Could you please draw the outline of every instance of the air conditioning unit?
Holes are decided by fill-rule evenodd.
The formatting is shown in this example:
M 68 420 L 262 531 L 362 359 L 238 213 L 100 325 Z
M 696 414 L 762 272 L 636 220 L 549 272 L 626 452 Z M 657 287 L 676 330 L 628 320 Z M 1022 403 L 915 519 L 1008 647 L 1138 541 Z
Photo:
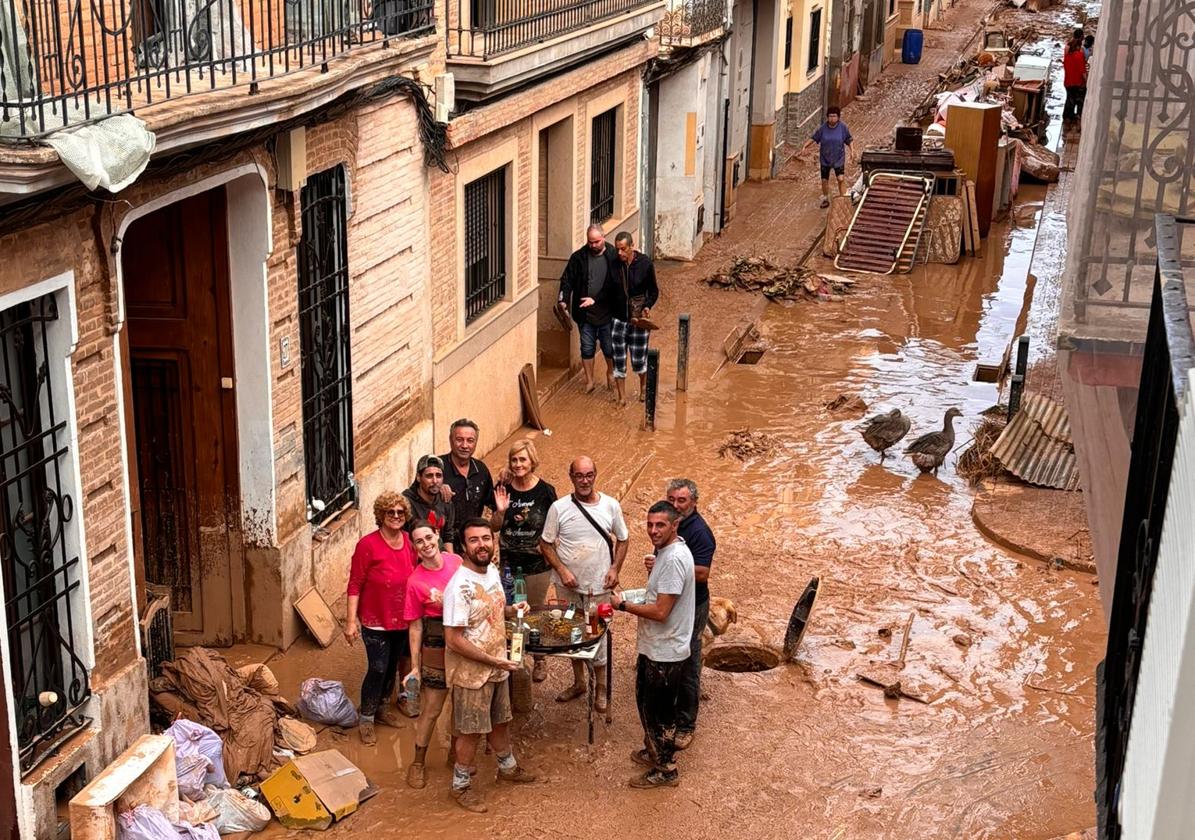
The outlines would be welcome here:
M 436 102 L 435 111 L 435 118 L 437 122 L 445 123 L 449 122 L 449 116 L 455 109 L 455 88 L 454 75 L 450 73 L 444 73 L 436 76 L 434 80 L 434 93 Z

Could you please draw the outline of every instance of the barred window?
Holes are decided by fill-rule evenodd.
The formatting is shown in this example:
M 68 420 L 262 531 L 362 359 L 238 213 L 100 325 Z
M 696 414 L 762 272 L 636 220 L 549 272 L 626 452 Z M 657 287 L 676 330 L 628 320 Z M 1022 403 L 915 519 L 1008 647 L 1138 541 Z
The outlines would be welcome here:
M 465 296 L 466 324 L 471 323 L 503 298 L 506 293 L 506 179 L 507 167 L 503 167 L 467 184 L 465 188 Z
M 591 223 L 596 224 L 606 221 L 614 215 L 615 179 L 616 109 L 611 109 L 593 118 L 592 124 L 591 185 Z
M 810 14 L 809 46 L 807 60 L 807 72 L 811 73 L 817 70 L 821 63 L 821 48 L 822 8 L 816 8 Z
M 74 644 L 83 619 L 78 601 L 81 571 L 73 520 L 77 514 L 68 486 L 70 433 L 61 382 L 52 373 L 64 358 L 49 337 L 61 328 L 55 296 L 47 295 L 0 312 L 0 547 L 0 569 L 2 573 L 12 681 L 9 708 L 15 713 L 20 767 L 24 773 L 52 752 L 56 746 L 89 721 L 78 714 L 91 693 L 88 672 Z
M 346 181 L 343 167 L 338 166 L 309 177 L 300 194 L 303 230 L 298 253 L 300 352 L 302 395 L 303 440 L 309 519 L 315 523 L 326 521 L 356 500 L 353 459 L 349 308 L 347 256 L 347 214 Z

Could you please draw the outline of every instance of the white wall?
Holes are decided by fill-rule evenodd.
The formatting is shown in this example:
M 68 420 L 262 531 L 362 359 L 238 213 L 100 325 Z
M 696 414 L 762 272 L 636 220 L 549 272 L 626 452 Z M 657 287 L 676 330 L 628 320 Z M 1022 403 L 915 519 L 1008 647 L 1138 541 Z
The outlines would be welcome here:
M 707 118 L 707 90 L 716 84 L 716 79 L 710 79 L 710 57 L 708 53 L 660 81 L 657 146 L 655 256 L 692 260 L 701 243 L 696 228 L 697 209 L 703 204 L 707 145 L 713 140 L 715 127 Z M 695 134 L 691 139 L 688 127 L 694 125 Z M 706 208 L 707 220 L 713 209 L 712 204 Z

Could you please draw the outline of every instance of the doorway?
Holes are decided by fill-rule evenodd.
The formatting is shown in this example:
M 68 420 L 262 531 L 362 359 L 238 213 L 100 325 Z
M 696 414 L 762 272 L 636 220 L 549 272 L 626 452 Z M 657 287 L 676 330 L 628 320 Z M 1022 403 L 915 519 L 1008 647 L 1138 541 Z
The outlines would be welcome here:
M 574 158 L 574 124 L 571 116 L 538 130 L 537 205 L 538 212 L 537 257 L 540 290 L 537 344 L 538 368 L 538 385 L 542 389 L 566 378 L 570 367 L 570 334 L 551 312 L 557 300 L 560 277 L 574 246 L 573 232 Z
M 178 201 L 132 222 L 126 232 L 122 252 L 127 331 L 128 394 L 132 406 L 129 462 L 136 469 L 133 504 L 136 523 L 134 549 L 148 589 L 170 598 L 177 640 L 184 644 L 231 644 L 234 638 L 232 573 L 242 551 L 233 347 L 231 327 L 226 189 L 222 187 Z

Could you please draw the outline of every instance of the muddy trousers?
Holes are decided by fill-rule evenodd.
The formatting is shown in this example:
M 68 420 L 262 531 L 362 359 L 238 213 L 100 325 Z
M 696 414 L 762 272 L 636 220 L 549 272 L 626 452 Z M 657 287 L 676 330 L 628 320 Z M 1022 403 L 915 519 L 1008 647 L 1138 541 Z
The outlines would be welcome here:
M 677 732 L 693 732 L 696 726 L 700 696 L 700 679 L 702 667 L 702 633 L 707 625 L 709 610 L 709 599 L 695 606 L 694 615 L 694 625 L 691 639 L 690 656 L 684 663 L 684 671 L 681 682 L 678 702 L 677 719 Z
M 1063 120 L 1076 120 L 1081 117 L 1085 100 L 1086 90 L 1086 86 L 1069 86 L 1065 88 L 1066 95 L 1063 113 Z
M 656 662 L 640 654 L 637 662 L 636 685 L 636 699 L 640 718 L 644 731 L 646 749 L 655 757 L 658 767 L 666 771 L 674 771 L 675 735 L 677 720 L 677 703 L 686 661 L 670 662 Z
M 361 628 L 361 636 L 365 649 L 368 663 L 361 689 L 360 715 L 372 720 L 379 707 L 389 699 L 394 690 L 400 660 L 409 655 L 409 635 L 407 629 L 390 631 Z

